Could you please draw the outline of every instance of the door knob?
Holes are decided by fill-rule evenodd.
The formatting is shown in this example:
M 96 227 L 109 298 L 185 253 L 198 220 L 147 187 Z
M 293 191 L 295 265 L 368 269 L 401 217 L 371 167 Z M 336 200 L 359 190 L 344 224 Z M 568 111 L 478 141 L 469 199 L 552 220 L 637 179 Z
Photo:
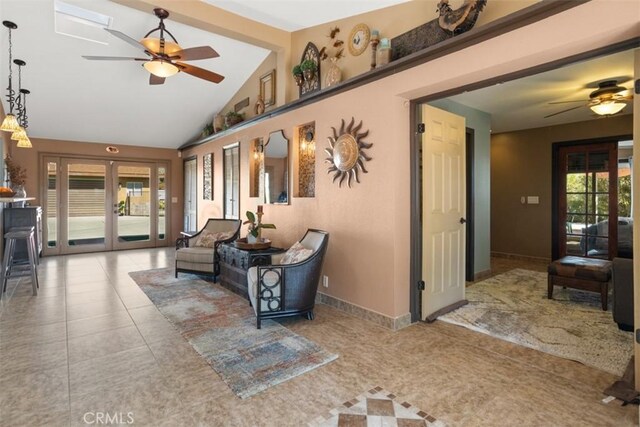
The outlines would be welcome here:
M 465 224 L 467 222 L 466 219 L 461 217 L 459 221 L 460 223 L 461 224 Z

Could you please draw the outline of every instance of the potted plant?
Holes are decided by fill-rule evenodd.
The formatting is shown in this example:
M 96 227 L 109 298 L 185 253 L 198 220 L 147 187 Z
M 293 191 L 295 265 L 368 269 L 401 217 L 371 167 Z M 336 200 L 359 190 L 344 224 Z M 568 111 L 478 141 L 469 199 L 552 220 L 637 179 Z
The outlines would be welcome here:
M 226 128 L 229 128 L 243 121 L 244 119 L 243 115 L 235 112 L 233 111 L 229 111 L 225 116 L 225 124 Z
M 300 65 L 300 67 L 303 73 L 305 81 L 310 81 L 314 79 L 315 78 L 315 74 L 317 70 L 317 64 L 314 60 L 310 59 L 308 59 L 303 61 Z
M 261 218 L 256 219 L 256 214 L 250 211 L 246 211 L 247 220 L 242 224 L 249 224 L 247 238 L 247 243 L 251 243 L 262 242 L 261 233 L 261 229 L 276 229 L 276 226 L 273 224 L 267 224 L 261 223 Z M 261 217 L 260 213 L 257 217 Z
M 295 81 L 298 86 L 302 86 L 303 82 L 303 72 L 300 64 L 293 66 L 292 73 Z

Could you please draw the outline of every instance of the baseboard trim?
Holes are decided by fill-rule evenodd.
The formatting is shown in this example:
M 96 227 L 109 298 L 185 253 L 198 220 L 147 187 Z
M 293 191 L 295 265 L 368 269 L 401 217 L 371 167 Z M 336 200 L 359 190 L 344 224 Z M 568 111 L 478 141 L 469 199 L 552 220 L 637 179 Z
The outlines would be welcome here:
M 477 273 L 474 274 L 474 280 L 473 278 L 474 283 L 476 281 L 482 280 L 491 276 L 491 269 L 486 269 L 488 270 L 481 271 Z
M 545 263 L 551 262 L 551 259 L 546 257 L 538 257 L 518 254 L 514 254 L 498 252 L 493 252 L 492 250 L 491 255 L 492 257 L 512 259 L 527 261 Z
M 316 298 L 316 302 L 324 304 L 345 312 L 358 318 L 363 319 L 392 330 L 396 331 L 410 325 L 411 323 L 411 313 L 407 313 L 401 316 L 394 318 L 365 308 L 323 293 L 318 292 Z

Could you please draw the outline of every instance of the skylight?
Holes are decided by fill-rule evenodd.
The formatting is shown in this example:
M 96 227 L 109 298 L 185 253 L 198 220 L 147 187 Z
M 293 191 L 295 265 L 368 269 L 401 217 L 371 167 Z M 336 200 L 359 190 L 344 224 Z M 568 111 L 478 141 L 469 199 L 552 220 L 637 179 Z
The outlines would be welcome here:
M 108 33 L 102 29 L 110 27 L 112 21 L 112 17 L 57 0 L 54 0 L 54 7 L 55 29 L 56 33 L 65 35 L 102 44 L 108 44 Z

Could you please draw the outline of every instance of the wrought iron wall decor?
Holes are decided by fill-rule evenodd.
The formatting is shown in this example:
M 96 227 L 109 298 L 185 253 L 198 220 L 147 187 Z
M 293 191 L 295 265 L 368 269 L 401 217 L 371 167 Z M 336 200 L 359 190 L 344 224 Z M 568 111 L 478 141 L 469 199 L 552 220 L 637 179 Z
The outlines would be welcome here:
M 392 52 L 392 61 L 393 61 L 441 42 L 471 29 L 475 24 L 479 14 L 486 5 L 487 0 L 466 1 L 457 9 L 452 9 L 449 5 L 449 0 L 441 0 L 437 6 L 438 17 L 424 24 L 395 37 L 391 40 Z
M 298 147 L 298 197 L 315 197 L 315 163 L 316 159 L 315 148 L 315 122 L 299 127 L 298 132 L 298 138 L 299 142 Z
M 339 178 L 339 187 L 346 180 L 350 188 L 353 180 L 360 184 L 359 172 L 368 173 L 365 167 L 365 162 L 373 159 L 363 151 L 371 148 L 373 145 L 362 140 L 369 135 L 369 130 L 359 133 L 362 127 L 362 120 L 358 125 L 354 126 L 356 120 L 352 117 L 350 123 L 345 127 L 345 120 L 341 119 L 341 125 L 339 131 L 332 126 L 333 136 L 328 138 L 330 145 L 325 151 L 328 155 L 325 162 L 330 164 L 327 173 L 333 173 L 333 183 Z
M 321 73 L 320 60 L 320 56 L 319 51 L 315 44 L 309 42 L 305 48 L 301 57 L 300 63 L 302 64 L 305 60 L 311 60 L 315 62 L 317 66 L 315 73 L 314 79 L 305 79 L 301 86 L 299 88 L 299 96 L 301 97 L 307 94 L 320 90 L 320 79 Z
M 213 193 L 213 153 L 208 153 L 203 156 L 203 200 L 214 200 Z

